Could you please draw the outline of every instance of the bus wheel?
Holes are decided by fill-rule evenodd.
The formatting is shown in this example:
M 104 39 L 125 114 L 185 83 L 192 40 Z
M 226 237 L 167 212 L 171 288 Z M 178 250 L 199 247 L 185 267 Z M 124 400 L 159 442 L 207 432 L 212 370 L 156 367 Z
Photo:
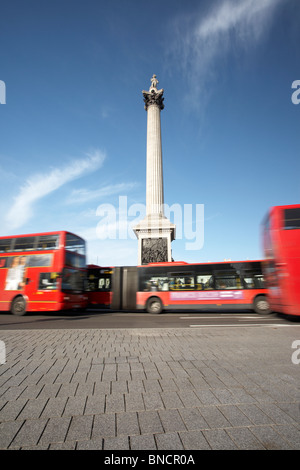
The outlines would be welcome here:
M 21 316 L 26 314 L 26 302 L 24 298 L 25 297 L 19 296 L 15 298 L 14 298 L 11 305 L 11 313 L 15 315 Z
M 148 313 L 156 314 L 160 314 L 161 313 L 163 309 L 161 300 L 157 297 L 152 297 L 150 298 L 149 298 L 146 305 L 146 309 Z
M 255 312 L 259 314 L 270 314 L 271 312 L 270 306 L 266 296 L 262 295 L 258 296 L 254 299 L 254 304 L 253 304 Z

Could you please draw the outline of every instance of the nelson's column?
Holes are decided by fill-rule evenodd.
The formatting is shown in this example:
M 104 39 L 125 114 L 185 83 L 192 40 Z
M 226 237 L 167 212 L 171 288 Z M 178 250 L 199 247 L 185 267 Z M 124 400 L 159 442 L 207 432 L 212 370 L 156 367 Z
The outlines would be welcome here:
M 175 225 L 170 222 L 164 214 L 163 172 L 160 112 L 164 107 L 163 89 L 157 90 L 158 81 L 155 74 L 152 76 L 149 91 L 143 91 L 145 106 L 147 113 L 147 153 L 146 157 L 147 161 L 146 166 L 146 217 L 134 227 L 134 231 L 138 239 L 138 265 L 145 264 L 152 262 L 159 262 L 172 261 L 171 248 L 171 243 L 175 238 Z

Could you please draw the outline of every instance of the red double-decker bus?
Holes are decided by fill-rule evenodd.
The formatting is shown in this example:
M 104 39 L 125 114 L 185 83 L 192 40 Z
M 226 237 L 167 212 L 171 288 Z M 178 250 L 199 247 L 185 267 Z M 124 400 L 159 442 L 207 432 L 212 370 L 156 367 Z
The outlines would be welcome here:
M 94 266 L 88 270 L 90 306 L 107 307 L 120 310 L 145 310 L 150 313 L 159 313 L 163 311 L 179 309 L 198 310 L 250 309 L 262 314 L 267 314 L 271 312 L 264 283 L 261 261 L 245 261 L 241 262 L 228 262 L 197 264 L 191 264 L 183 262 L 156 263 L 135 267 L 125 267 L 103 268 Z
M 27 312 L 46 311 L 57 311 L 67 309 L 83 309 L 87 304 L 87 296 L 85 292 L 86 266 L 86 256 L 85 241 L 77 235 L 64 231 L 45 233 L 0 237 L 0 310 L 9 311 L 16 315 L 23 315 Z
M 276 312 L 294 316 L 300 316 L 300 205 L 289 205 L 287 206 L 276 206 L 271 208 L 264 220 L 262 229 L 263 245 L 265 260 L 263 267 L 271 308 Z

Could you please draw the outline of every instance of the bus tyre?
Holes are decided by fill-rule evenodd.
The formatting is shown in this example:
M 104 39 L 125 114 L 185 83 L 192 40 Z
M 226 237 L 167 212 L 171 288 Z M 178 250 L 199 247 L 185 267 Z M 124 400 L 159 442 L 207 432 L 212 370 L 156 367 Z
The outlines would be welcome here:
M 156 314 L 160 314 L 161 313 L 163 309 L 161 300 L 157 297 L 152 297 L 150 298 L 149 298 L 146 305 L 146 309 L 148 313 Z
M 270 306 L 268 300 L 266 296 L 262 295 L 258 296 L 254 299 L 254 309 L 256 313 L 261 314 L 270 314 L 271 312 Z
M 14 298 L 11 305 L 11 313 L 15 315 L 21 316 L 26 314 L 26 301 L 23 296 L 18 296 Z

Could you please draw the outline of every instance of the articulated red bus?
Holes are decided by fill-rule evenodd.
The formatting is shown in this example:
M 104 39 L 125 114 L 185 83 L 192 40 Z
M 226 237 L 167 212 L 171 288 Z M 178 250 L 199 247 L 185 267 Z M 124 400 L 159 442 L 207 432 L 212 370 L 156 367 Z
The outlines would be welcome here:
M 271 312 L 264 283 L 261 261 L 244 261 L 242 262 L 228 262 L 197 264 L 189 264 L 184 262 L 156 263 L 135 267 L 124 267 L 104 268 L 93 266 L 88 269 L 89 301 L 90 306 L 108 307 L 113 309 L 136 310 L 145 310 L 150 313 L 160 313 L 167 310 L 182 309 L 206 310 L 213 309 L 217 310 L 232 309 L 250 309 L 261 314 L 267 314 Z
M 87 266 L 87 286 L 88 302 L 90 307 L 95 307 L 100 308 L 105 307 L 109 308 L 112 302 L 112 288 L 111 290 L 112 282 L 113 268 L 103 268 L 97 265 L 91 264 Z
M 264 273 L 268 290 L 270 303 L 272 310 L 276 312 L 294 316 L 300 316 L 300 205 L 290 205 L 286 206 L 277 206 L 270 209 L 263 223 L 263 244 L 265 257 L 266 259 L 263 266 Z
M 78 309 L 85 308 L 87 304 L 87 296 L 85 292 L 86 264 L 85 241 L 76 235 L 64 231 L 4 237 L 0 237 L 0 310 L 5 310 L 17 315 L 23 315 L 27 312 L 40 311 L 57 311 L 67 309 Z

